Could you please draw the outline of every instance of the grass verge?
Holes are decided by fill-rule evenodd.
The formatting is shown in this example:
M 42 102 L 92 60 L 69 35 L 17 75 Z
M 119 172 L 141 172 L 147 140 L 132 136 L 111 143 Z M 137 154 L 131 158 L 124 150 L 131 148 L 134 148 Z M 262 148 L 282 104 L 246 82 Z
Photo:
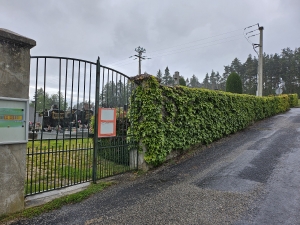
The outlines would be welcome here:
M 7 215 L 4 215 L 0 216 L 0 224 L 4 224 L 8 222 L 13 220 L 17 220 L 25 218 L 31 218 L 52 210 L 61 208 L 63 206 L 69 204 L 77 203 L 87 198 L 92 195 L 101 191 L 105 188 L 110 186 L 114 184 L 113 182 L 103 182 L 96 184 L 92 184 L 86 189 L 82 191 L 55 199 L 54 200 L 43 205 L 26 209 L 20 212 L 15 213 Z

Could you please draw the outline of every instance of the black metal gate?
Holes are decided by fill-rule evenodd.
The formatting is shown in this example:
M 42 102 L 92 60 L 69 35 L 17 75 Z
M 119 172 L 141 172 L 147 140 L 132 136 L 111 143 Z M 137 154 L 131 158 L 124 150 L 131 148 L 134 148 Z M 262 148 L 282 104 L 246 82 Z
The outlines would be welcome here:
M 137 169 L 137 151 L 135 151 L 134 142 L 130 136 L 133 126 L 129 124 L 128 116 L 133 85 L 130 81 L 128 76 L 113 69 L 100 65 L 99 57 L 97 63 L 73 58 L 44 56 L 31 56 L 30 103 L 30 126 L 27 156 L 27 175 L 25 192 L 26 196 L 91 181 L 95 182 L 99 179 L 132 170 Z M 99 138 L 97 134 L 98 125 L 97 116 L 99 107 L 106 108 L 116 108 L 117 128 L 115 137 Z

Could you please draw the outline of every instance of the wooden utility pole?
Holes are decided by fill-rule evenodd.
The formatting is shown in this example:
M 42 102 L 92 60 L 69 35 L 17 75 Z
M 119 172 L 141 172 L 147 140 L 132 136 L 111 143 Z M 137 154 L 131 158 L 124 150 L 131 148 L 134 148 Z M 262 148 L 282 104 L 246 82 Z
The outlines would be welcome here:
M 143 48 L 139 46 L 140 47 L 135 48 L 135 51 L 139 54 L 137 55 L 133 55 L 136 57 L 138 57 L 134 59 L 138 59 L 137 58 L 139 59 L 138 75 L 142 74 L 141 73 L 141 61 L 146 59 L 150 59 L 151 58 L 146 58 L 146 56 L 142 56 L 143 53 L 146 53 L 146 49 Z M 132 56 L 128 57 L 130 58 L 134 56 Z

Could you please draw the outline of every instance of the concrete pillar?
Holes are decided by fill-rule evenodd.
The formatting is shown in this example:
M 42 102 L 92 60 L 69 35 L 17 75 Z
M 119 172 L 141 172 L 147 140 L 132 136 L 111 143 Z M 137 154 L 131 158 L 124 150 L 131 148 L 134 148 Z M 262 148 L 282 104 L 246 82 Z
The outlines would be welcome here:
M 0 28 L 0 97 L 16 98 L 29 99 L 30 62 L 30 49 L 36 45 L 35 41 L 5 29 Z M 22 144 L 0 144 L 0 215 L 11 213 L 24 209 L 24 188 L 26 169 L 26 143 Z
M 146 163 L 144 159 L 145 151 L 137 153 L 138 150 L 134 149 L 135 150 L 130 150 L 130 159 L 129 157 L 130 168 L 133 169 L 138 168 L 139 170 L 148 171 L 151 167 Z

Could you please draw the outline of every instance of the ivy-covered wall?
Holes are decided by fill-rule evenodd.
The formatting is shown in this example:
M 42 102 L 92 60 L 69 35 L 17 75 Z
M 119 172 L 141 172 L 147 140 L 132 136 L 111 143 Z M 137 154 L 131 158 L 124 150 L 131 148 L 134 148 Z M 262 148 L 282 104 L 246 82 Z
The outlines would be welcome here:
M 208 144 L 214 141 L 239 130 L 243 129 L 253 122 L 287 111 L 290 107 L 298 103 L 298 95 L 287 95 L 263 97 L 259 97 L 247 95 L 233 94 L 225 92 L 179 86 L 175 87 L 161 86 L 155 77 L 149 75 L 147 76 L 137 77 L 135 81 L 138 85 L 135 90 L 132 96 L 129 118 L 132 125 L 131 133 L 135 140 L 139 140 L 139 150 L 145 152 L 144 158 L 147 163 L 153 165 L 158 165 L 164 162 L 168 154 L 175 150 L 184 150 L 195 144 Z

